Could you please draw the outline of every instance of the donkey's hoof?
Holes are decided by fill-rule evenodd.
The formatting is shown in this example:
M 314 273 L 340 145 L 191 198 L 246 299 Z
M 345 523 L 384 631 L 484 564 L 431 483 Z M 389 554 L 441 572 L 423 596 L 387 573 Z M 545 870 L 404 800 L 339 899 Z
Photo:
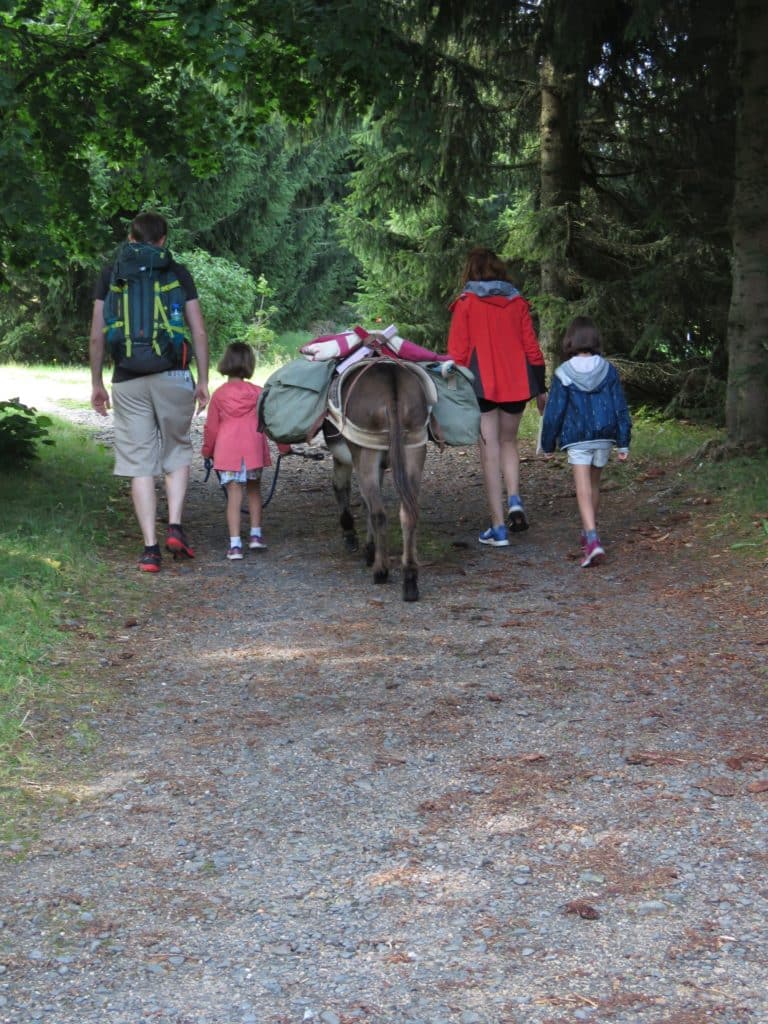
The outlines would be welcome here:
M 417 575 L 406 570 L 404 575 L 403 584 L 403 600 L 407 602 L 419 601 L 419 593 Z
M 376 570 L 373 575 L 373 579 L 375 584 L 382 584 L 388 582 L 389 574 L 388 569 L 382 569 L 380 570 Z

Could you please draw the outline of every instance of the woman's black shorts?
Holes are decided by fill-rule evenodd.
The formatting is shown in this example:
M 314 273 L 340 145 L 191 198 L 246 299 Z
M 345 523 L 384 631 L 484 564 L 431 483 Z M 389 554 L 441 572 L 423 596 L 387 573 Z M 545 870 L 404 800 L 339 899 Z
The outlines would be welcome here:
M 482 413 L 489 412 L 497 408 L 504 412 L 514 415 L 521 414 L 525 409 L 529 400 L 510 402 L 497 402 L 478 397 L 478 403 Z

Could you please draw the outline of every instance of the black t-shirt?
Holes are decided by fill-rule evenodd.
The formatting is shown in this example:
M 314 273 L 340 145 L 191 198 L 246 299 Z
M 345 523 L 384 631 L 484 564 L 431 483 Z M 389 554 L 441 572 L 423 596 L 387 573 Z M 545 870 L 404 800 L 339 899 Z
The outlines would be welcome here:
M 186 301 L 197 299 L 198 295 L 191 273 L 185 266 L 172 260 L 166 270 L 175 272 L 180 285 L 186 294 Z M 113 265 L 109 264 L 102 269 L 95 286 L 93 296 L 94 300 L 104 301 L 109 291 Z M 142 375 L 114 366 L 112 379 L 112 383 L 118 383 L 136 378 Z

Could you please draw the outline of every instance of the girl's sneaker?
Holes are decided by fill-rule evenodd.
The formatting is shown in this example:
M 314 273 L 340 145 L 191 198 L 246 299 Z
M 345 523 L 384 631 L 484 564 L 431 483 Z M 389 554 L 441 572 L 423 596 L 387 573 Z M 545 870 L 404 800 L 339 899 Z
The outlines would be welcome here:
M 529 524 L 520 499 L 516 497 L 510 497 L 508 507 L 508 519 L 509 527 L 512 532 L 522 532 L 528 529 Z
M 251 535 L 249 541 L 249 548 L 252 550 L 259 550 L 266 549 L 267 545 L 264 539 L 263 535 L 259 536 Z
M 478 540 L 482 544 L 499 547 L 509 545 L 508 535 L 506 526 L 501 525 L 496 527 L 491 526 L 479 536 Z
M 591 541 L 586 541 L 583 550 L 583 557 L 580 564 L 583 569 L 599 563 L 606 554 L 598 538 Z
M 243 555 L 243 551 L 241 546 L 231 546 L 228 551 L 226 557 L 229 560 L 242 560 L 244 556 Z

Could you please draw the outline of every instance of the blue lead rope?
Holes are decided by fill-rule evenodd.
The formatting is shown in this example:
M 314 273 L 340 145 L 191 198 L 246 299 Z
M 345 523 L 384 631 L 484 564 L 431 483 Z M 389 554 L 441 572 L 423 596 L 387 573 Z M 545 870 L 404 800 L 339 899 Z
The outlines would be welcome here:
M 266 508 L 274 496 L 278 480 L 280 467 L 283 456 L 278 454 L 268 494 L 262 502 L 262 509 Z M 215 472 L 223 493 L 226 498 L 226 488 L 221 482 L 221 475 L 218 470 L 214 470 L 213 461 L 209 456 L 204 461 L 205 472 L 204 483 L 208 482 L 211 472 Z M 315 461 L 320 461 L 324 459 L 324 453 L 321 451 L 299 451 L 293 450 L 291 454 Z

